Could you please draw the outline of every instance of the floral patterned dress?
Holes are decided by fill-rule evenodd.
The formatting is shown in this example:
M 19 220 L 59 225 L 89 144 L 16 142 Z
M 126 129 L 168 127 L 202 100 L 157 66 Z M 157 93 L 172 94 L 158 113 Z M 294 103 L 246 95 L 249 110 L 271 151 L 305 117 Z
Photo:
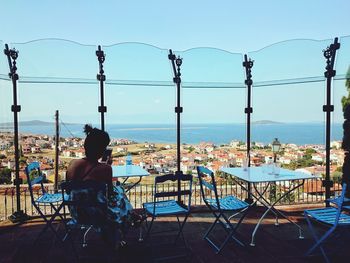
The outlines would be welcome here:
M 91 201 L 92 200 L 97 200 L 97 204 L 93 206 L 73 206 L 69 207 L 70 213 L 72 217 L 72 223 L 88 224 L 92 224 L 96 226 L 102 226 L 106 224 L 116 224 L 124 232 L 132 223 L 132 212 L 133 208 L 128 199 L 122 186 L 118 185 L 113 187 L 113 192 L 109 194 L 109 198 L 107 201 L 105 191 L 98 191 L 95 187 L 80 189 L 75 189 L 70 192 L 70 199 L 73 201 L 77 201 L 82 203 Z
M 121 226 L 129 226 L 131 223 L 131 216 L 133 208 L 125 194 L 125 191 L 123 187 L 119 185 L 113 187 L 113 191 L 109 198 L 108 207 L 108 212 L 109 220 L 121 224 Z

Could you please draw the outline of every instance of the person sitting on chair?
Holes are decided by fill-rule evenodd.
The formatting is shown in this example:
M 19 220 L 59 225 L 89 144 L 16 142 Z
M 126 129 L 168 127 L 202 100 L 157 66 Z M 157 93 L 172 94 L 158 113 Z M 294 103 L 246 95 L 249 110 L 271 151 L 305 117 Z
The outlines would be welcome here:
M 90 180 L 99 182 L 107 184 L 110 192 L 112 188 L 112 169 L 110 165 L 104 163 L 100 163 L 99 160 L 103 155 L 107 147 L 110 142 L 109 136 L 107 132 L 94 128 L 90 125 L 85 125 L 84 130 L 86 137 L 84 142 L 84 146 L 85 152 L 86 157 L 81 159 L 74 160 L 69 164 L 66 175 L 66 180 L 72 180 L 83 181 Z
M 107 132 L 94 128 L 90 125 L 85 125 L 84 130 L 86 137 L 84 142 L 85 158 L 74 160 L 69 164 L 66 175 L 66 179 L 70 181 L 94 181 L 108 185 L 108 209 L 104 219 L 100 224 L 106 223 L 105 226 L 101 227 L 101 233 L 105 240 L 115 246 L 117 238 L 117 229 L 120 229 L 122 241 L 125 234 L 126 222 L 132 218 L 132 207 L 129 201 L 125 195 L 123 189 L 119 186 L 113 188 L 112 179 L 112 167 L 107 163 L 111 163 L 111 159 L 105 163 L 98 162 L 103 155 L 107 147 L 110 142 L 110 138 Z

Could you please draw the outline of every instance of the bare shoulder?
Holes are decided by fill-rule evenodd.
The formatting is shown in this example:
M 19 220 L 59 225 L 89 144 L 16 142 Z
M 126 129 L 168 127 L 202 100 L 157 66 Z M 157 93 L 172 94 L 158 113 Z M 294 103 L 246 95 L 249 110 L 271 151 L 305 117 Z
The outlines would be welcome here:
M 82 159 L 76 159 L 72 160 L 69 164 L 68 169 L 77 169 L 75 168 L 79 167 L 83 165 L 86 165 L 86 161 L 85 161 Z
M 72 160 L 69 164 L 66 173 L 66 179 L 68 180 L 72 180 L 78 173 L 79 175 L 79 171 L 81 171 L 85 165 L 86 165 L 84 160 L 80 159 L 74 159 L 76 160 Z

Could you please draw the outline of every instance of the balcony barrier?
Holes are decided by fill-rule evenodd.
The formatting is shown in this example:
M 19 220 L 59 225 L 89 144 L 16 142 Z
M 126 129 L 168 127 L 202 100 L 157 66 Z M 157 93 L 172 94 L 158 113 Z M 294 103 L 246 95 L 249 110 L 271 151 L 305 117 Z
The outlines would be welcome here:
M 307 180 L 304 185 L 280 201 L 277 205 L 288 205 L 307 204 L 322 203 L 325 199 L 324 193 L 320 189 L 320 181 L 314 180 Z M 0 222 L 5 220 L 16 211 L 16 192 L 14 186 L 1 185 L 0 188 Z M 142 208 L 142 203 L 153 201 L 154 184 L 140 184 L 128 191 L 128 197 L 134 208 Z M 234 182 L 226 181 L 224 182 L 218 182 L 218 193 L 223 196 L 228 195 L 234 195 L 243 200 L 247 197 L 247 192 Z M 274 185 L 270 185 L 268 190 L 265 192 L 264 197 L 268 200 L 272 201 L 289 189 L 291 185 L 291 181 L 283 181 Z M 21 188 L 21 193 L 20 197 L 21 201 L 21 207 L 26 214 L 33 217 L 38 216 L 38 214 L 31 204 L 31 202 L 28 188 L 24 184 Z M 198 206 L 205 205 L 202 199 L 198 182 L 194 182 L 192 198 L 191 202 L 193 206 Z M 167 184 L 162 186 L 164 191 L 176 191 L 177 184 Z M 331 193 L 335 194 L 341 191 L 340 185 L 336 184 Z M 53 184 L 45 184 L 45 188 L 50 192 L 53 192 Z M 45 210 L 46 214 L 51 214 L 55 211 L 48 205 Z M 266 184 L 260 183 L 257 188 L 263 188 Z M 39 192 L 34 189 L 34 195 L 38 196 Z M 182 189 L 186 188 L 183 184 Z
M 14 47 L 20 51 L 18 59 L 18 89 L 19 104 L 22 108 L 19 121 L 36 118 L 47 120 L 58 109 L 62 120 L 74 123 L 83 120 L 93 123 L 98 123 L 100 114 L 108 105 L 107 127 L 114 122 L 123 123 L 140 120 L 145 123 L 173 123 L 173 74 L 168 59 L 168 50 L 141 43 L 122 43 L 102 47 L 107 55 L 104 65 L 106 77 L 106 105 L 98 105 L 98 97 L 103 98 L 102 93 L 97 92 L 98 81 L 95 77 L 97 72 L 96 46 L 79 44 L 68 40 L 44 39 L 21 43 L 10 43 L 10 48 Z M 336 101 L 335 105 L 320 106 L 325 100 L 324 96 L 325 68 L 326 62 L 323 50 L 332 43 L 331 39 L 317 41 L 304 39 L 279 42 L 256 51 L 247 52 L 248 57 L 255 61 L 252 73 L 254 95 L 251 107 L 243 110 L 246 99 L 245 92 L 246 88 L 244 70 L 242 66 L 243 54 L 212 48 L 195 48 L 183 51 L 175 51 L 184 61 L 182 68 L 183 108 L 187 110 L 183 119 L 184 123 L 207 121 L 243 123 L 250 125 L 250 121 L 245 123 L 244 111 L 254 113 L 251 120 L 257 122 L 270 119 L 280 122 L 293 122 L 317 120 L 323 122 L 324 108 L 329 112 L 334 107 L 333 121 L 340 124 L 343 120 L 342 108 L 340 102 L 345 90 L 345 81 L 349 79 L 350 35 L 338 38 L 341 46 L 336 59 L 333 95 L 326 98 Z M 0 55 L 0 117 L 6 131 L 12 131 L 12 113 L 11 109 L 19 109 L 19 107 L 11 107 L 12 91 L 7 58 Z M 269 142 L 277 135 L 282 142 L 301 144 L 290 139 L 286 134 L 294 134 L 292 130 L 285 134 L 271 133 L 261 141 L 258 135 L 257 129 L 252 127 L 252 138 L 248 141 Z M 151 190 L 151 186 L 146 186 L 148 191 L 140 186 L 129 193 L 135 195 L 135 201 L 129 196 L 137 208 L 141 203 L 143 193 Z M 10 210 L 13 209 L 13 189 L 6 190 L 6 202 L 12 203 Z M 333 125 L 332 134 L 336 140 L 341 140 L 339 134 Z M 326 151 L 330 149 L 328 143 L 331 132 L 326 132 Z M 28 201 L 27 191 L 22 189 L 21 197 Z M 276 194 L 284 187 L 277 185 Z M 24 127 L 20 126 L 19 133 L 25 132 Z M 175 131 L 170 137 L 175 142 Z M 209 109 L 205 114 L 202 105 Z M 200 200 L 195 199 L 193 204 L 199 204 Z M 243 138 L 230 137 L 230 139 L 245 139 Z M 76 137 L 82 134 L 69 134 Z M 0 47 L 5 44 L 0 40 Z M 199 115 L 206 119 L 198 119 Z M 327 190 L 331 184 L 327 182 Z M 329 169 L 329 159 L 326 164 Z M 297 201 L 301 196 L 296 196 Z

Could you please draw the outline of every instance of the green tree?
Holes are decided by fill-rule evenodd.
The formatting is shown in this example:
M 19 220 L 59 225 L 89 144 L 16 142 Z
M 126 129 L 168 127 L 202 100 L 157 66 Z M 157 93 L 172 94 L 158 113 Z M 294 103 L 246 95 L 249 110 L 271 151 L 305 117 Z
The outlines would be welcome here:
M 25 157 L 20 157 L 19 159 L 19 163 L 22 164 L 26 164 L 27 162 L 27 158 Z
M 189 153 L 193 152 L 195 149 L 193 146 L 190 146 L 188 149 Z
M 349 131 L 346 124 L 349 121 L 347 116 L 347 120 L 344 123 L 344 133 L 346 133 L 344 137 L 343 138 L 343 145 L 345 152 L 345 157 L 343 167 L 344 172 L 342 175 L 342 181 L 345 182 L 349 183 L 350 179 L 350 177 L 348 173 L 350 164 L 349 161 L 349 153 L 346 152 L 349 151 L 348 146 L 349 141 L 348 136 Z M 347 109 L 350 104 L 350 66 L 346 74 L 346 78 L 345 85 L 348 93 L 346 97 L 344 95 L 341 100 L 341 101 L 343 109 L 344 114 L 345 113 L 345 109 Z M 350 196 L 350 192 L 348 188 L 346 195 L 348 197 Z
M 348 95 L 347 96 L 343 96 L 341 100 L 342 106 L 343 108 L 343 112 L 345 108 L 347 105 L 350 105 L 350 67 L 349 67 L 347 72 L 346 75 L 346 80 L 345 85 L 348 92 Z
M 342 172 L 335 171 L 331 176 L 334 182 L 337 183 L 341 183 L 342 179 L 341 181 L 342 177 Z
M 311 148 L 307 148 L 305 151 L 305 154 L 312 155 L 310 154 L 316 153 L 316 150 Z
M 0 170 L 0 184 L 10 184 L 11 182 L 11 169 L 7 168 L 4 168 Z

